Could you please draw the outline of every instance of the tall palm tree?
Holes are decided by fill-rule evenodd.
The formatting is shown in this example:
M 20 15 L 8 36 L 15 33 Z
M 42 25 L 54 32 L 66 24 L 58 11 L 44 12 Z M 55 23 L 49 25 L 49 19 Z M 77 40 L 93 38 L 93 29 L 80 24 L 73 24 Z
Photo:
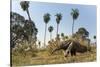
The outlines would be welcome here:
M 28 8 L 29 8 L 29 1 L 22 1 L 20 2 L 21 8 L 24 10 L 22 11 L 26 11 L 28 15 L 29 20 L 31 20 L 31 19 Z
M 54 16 L 56 16 L 56 20 L 57 26 L 57 30 L 56 37 L 58 34 L 58 32 L 59 28 L 58 30 L 60 22 L 62 19 L 62 14 L 60 13 L 58 13 Z
M 73 19 L 72 28 L 72 37 L 74 33 L 74 21 L 78 18 L 79 14 L 79 10 L 77 9 L 72 9 L 71 15 Z
M 48 13 L 44 14 L 43 18 L 45 23 L 45 29 L 44 40 L 44 45 L 45 47 L 46 37 L 46 36 L 47 24 L 50 20 L 50 15 L 51 14 Z
M 52 37 L 53 26 L 49 26 L 48 29 L 48 30 L 50 33 L 50 39 L 51 41 Z

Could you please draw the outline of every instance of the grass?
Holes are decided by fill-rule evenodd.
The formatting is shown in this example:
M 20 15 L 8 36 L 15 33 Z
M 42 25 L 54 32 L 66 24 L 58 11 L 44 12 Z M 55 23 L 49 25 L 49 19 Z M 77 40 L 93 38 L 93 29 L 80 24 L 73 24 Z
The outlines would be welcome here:
M 55 64 L 70 63 L 74 63 L 85 62 L 89 62 L 96 61 L 96 51 L 94 48 L 92 52 L 87 52 L 83 54 L 81 54 L 77 53 L 77 56 L 75 56 L 71 57 L 69 54 L 69 56 L 65 58 L 63 54 L 58 54 L 52 55 L 47 52 L 49 51 L 43 50 L 44 51 L 39 51 L 37 52 L 35 57 L 31 56 L 31 54 L 26 54 L 26 55 L 24 58 L 22 54 L 14 55 L 12 55 L 12 62 L 13 66 L 18 66 L 33 65 L 38 65 L 51 64 Z

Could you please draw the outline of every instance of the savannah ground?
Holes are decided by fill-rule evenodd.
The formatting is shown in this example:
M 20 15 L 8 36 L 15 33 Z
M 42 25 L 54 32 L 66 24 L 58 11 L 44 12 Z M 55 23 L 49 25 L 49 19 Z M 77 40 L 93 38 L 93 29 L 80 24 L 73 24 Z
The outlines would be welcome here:
M 32 65 L 37 65 L 52 64 L 58 64 L 69 63 L 73 63 L 88 62 L 92 62 L 96 61 L 96 48 L 94 47 L 92 47 L 92 52 L 88 52 L 80 54 L 78 52 L 77 55 L 72 57 L 72 56 L 69 55 L 69 56 L 65 58 L 63 54 L 64 53 L 59 53 L 51 55 L 52 54 L 48 53 L 49 52 L 45 50 L 41 50 L 37 52 L 35 56 L 31 56 L 33 55 L 31 53 L 27 53 L 26 56 L 23 56 L 23 54 L 19 54 L 19 53 L 16 55 L 12 55 L 12 62 L 13 66 L 17 66 Z

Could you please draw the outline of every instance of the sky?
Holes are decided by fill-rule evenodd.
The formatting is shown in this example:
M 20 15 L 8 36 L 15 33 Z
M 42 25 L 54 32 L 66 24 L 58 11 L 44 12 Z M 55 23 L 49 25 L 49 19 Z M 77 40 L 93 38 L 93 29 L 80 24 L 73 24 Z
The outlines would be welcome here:
M 85 5 L 73 4 L 69 4 L 65 3 L 67 4 L 57 3 L 52 3 L 38 2 L 30 1 L 29 8 L 30 15 L 32 20 L 33 20 L 35 24 L 38 29 L 38 33 L 37 36 L 38 40 L 42 42 L 42 44 L 44 40 L 45 24 L 43 18 L 43 17 L 45 13 L 48 13 L 52 16 L 50 16 L 51 18 L 48 24 L 47 23 L 47 27 L 52 26 L 54 27 L 54 29 L 52 33 L 52 38 L 55 38 L 56 34 L 56 29 L 57 31 L 56 27 L 57 29 L 56 19 L 55 15 L 58 13 L 61 13 L 62 15 L 62 20 L 60 21 L 59 28 L 59 34 L 64 33 L 66 35 L 71 35 L 72 31 L 72 21 L 73 23 L 72 17 L 70 13 L 71 13 L 71 9 L 74 8 L 72 9 L 77 8 L 79 11 L 79 17 L 78 17 L 76 21 L 75 19 L 74 30 L 74 34 L 80 27 L 84 27 L 89 33 L 89 37 L 93 42 L 93 36 L 96 35 L 96 29 L 97 31 L 96 27 L 97 29 L 96 25 L 97 21 L 96 18 L 97 20 L 96 11 L 97 13 L 96 8 L 96 6 L 94 5 Z M 11 9 L 12 7 L 11 11 L 14 12 L 15 12 L 25 17 L 25 19 L 29 19 L 28 18 L 26 11 L 24 11 L 22 10 L 20 5 L 20 1 L 16 0 L 17 1 L 13 0 L 12 1 L 12 5 Z M 47 28 L 46 43 L 49 39 L 50 41 L 50 32 L 49 34 L 48 30 Z

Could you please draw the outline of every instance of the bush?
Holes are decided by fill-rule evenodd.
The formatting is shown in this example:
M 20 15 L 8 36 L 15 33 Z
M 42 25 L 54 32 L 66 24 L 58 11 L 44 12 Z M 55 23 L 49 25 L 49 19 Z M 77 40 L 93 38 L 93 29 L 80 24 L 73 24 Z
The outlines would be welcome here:
M 27 42 L 25 43 L 26 42 L 19 44 L 17 44 L 12 50 L 12 54 L 16 56 L 17 55 L 21 55 L 25 57 L 27 55 L 29 55 L 33 57 L 36 56 L 36 52 L 38 51 L 35 45 L 34 47 L 34 44 L 32 45 Z

